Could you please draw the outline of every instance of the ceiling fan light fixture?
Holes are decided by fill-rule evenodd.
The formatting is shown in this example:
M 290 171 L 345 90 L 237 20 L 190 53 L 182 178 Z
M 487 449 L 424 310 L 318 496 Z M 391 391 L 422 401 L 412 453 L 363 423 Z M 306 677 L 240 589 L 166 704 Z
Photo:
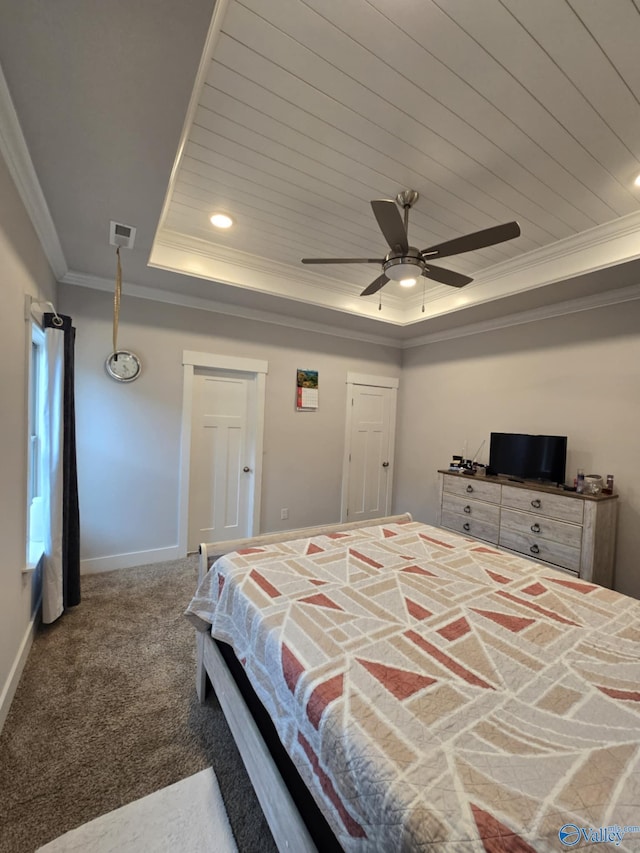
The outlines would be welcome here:
M 640 188 L 640 174 L 638 174 L 635 179 L 634 181 L 634 185 L 639 188 Z
M 409 278 L 405 278 L 400 280 L 399 282 L 402 287 L 406 287 L 407 288 L 415 286 L 417 282 L 416 278 L 411 277 Z
M 406 261 L 393 259 L 392 262 L 385 265 L 385 273 L 389 279 L 400 283 L 404 280 L 413 279 L 415 284 L 417 268 L 419 270 L 421 265 L 415 260 Z
M 225 229 L 230 228 L 233 224 L 233 219 L 229 216 L 225 214 L 221 213 L 215 213 L 210 217 L 210 221 L 215 228 Z

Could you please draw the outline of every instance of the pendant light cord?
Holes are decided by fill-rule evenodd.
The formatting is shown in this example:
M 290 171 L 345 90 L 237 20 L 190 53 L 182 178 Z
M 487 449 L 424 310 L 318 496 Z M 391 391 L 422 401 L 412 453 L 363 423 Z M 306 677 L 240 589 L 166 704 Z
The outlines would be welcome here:
M 117 260 L 117 268 L 115 285 L 114 302 L 113 333 L 113 352 L 117 354 L 117 339 L 119 318 L 122 286 L 122 271 L 120 257 L 120 247 L 118 246 L 116 250 Z

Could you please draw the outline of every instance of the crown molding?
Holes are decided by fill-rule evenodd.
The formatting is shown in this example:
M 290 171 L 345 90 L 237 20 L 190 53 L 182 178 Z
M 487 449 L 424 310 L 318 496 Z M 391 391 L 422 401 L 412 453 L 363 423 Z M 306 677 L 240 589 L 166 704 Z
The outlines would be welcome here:
M 640 228 L 640 211 L 619 218 L 482 270 L 469 285 L 458 291 L 439 285 L 431 290 L 430 298 L 425 301 L 426 313 L 422 314 L 422 296 L 418 293 L 412 295 L 406 309 L 406 320 L 417 322 L 428 317 L 439 316 L 456 310 L 576 277 L 640 258 L 640 244 L 637 239 Z
M 640 299 L 640 283 L 592 295 L 507 315 L 491 320 L 470 324 L 447 330 L 416 336 L 402 340 L 388 337 L 347 330 L 321 323 L 283 316 L 265 311 L 221 303 L 201 297 L 196 297 L 146 286 L 124 283 L 127 295 L 142 299 L 277 325 L 404 350 L 474 335 L 487 333 L 510 327 L 544 320 Z M 70 271 L 60 280 L 62 283 L 112 293 L 113 281 L 99 277 Z
M 68 269 L 65 257 L 45 198 L 38 180 L 9 90 L 5 77 L 0 66 L 0 150 L 7 164 L 8 169 L 32 223 L 56 280 L 63 278 Z
M 488 321 L 471 324 L 453 329 L 414 337 L 404 341 L 401 348 L 407 349 L 478 334 L 490 332 L 510 327 L 548 319 L 640 299 L 640 283 L 630 286 L 545 306 L 508 315 Z
M 181 274 L 278 296 L 312 305 L 324 307 L 380 322 L 378 301 L 361 299 L 358 292 L 351 287 L 330 282 L 327 278 L 275 261 L 262 259 L 248 253 L 213 245 L 199 238 L 193 238 L 171 232 L 164 232 L 155 239 L 149 260 L 149 266 Z M 405 300 L 393 295 L 383 295 L 386 323 L 401 326 L 405 318 Z
M 398 349 L 402 349 L 402 342 L 394 338 L 335 327 L 330 325 L 281 315 L 270 312 L 217 302 L 209 299 L 182 294 L 151 287 L 123 282 L 123 288 L 127 296 L 230 316 L 291 328 L 384 346 Z M 112 293 L 114 285 L 110 280 L 73 271 L 69 271 L 59 282 Z

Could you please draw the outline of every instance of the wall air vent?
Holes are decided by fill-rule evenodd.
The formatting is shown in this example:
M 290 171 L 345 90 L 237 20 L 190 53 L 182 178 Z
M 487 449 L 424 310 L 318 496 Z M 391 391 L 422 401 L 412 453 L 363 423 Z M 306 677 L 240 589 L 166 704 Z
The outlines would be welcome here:
M 136 232 L 137 228 L 113 221 L 110 221 L 109 243 L 113 246 L 124 248 L 132 249 L 134 244 Z

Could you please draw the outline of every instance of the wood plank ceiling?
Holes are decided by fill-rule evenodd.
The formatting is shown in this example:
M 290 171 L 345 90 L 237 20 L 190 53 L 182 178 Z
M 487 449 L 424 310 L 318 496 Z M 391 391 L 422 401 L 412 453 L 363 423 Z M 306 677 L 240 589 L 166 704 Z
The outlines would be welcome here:
M 197 251 L 213 263 L 242 258 L 245 270 L 234 283 L 247 287 L 264 288 L 257 270 L 270 270 L 284 280 L 283 293 L 294 294 L 297 281 L 310 286 L 304 298 L 329 306 L 348 296 L 354 312 L 370 310 L 379 297 L 353 298 L 381 271 L 374 265 L 301 267 L 301 257 L 381 257 L 388 250 L 368 204 L 373 198 L 392 198 L 405 187 L 420 191 L 420 198 L 410 215 L 410 243 L 419 248 L 516 218 L 523 236 L 498 246 L 446 259 L 444 266 L 486 281 L 506 263 L 640 211 L 640 190 L 633 182 L 640 169 L 640 6 L 638 0 L 401 0 L 276 0 L 231 0 L 219 4 L 169 191 L 156 243 Z M 392 282 L 383 292 L 392 305 L 415 305 L 423 297 Z M 214 231 L 207 219 L 214 210 L 230 213 L 236 224 L 227 232 Z M 427 281 L 427 301 L 452 293 L 450 288 Z

